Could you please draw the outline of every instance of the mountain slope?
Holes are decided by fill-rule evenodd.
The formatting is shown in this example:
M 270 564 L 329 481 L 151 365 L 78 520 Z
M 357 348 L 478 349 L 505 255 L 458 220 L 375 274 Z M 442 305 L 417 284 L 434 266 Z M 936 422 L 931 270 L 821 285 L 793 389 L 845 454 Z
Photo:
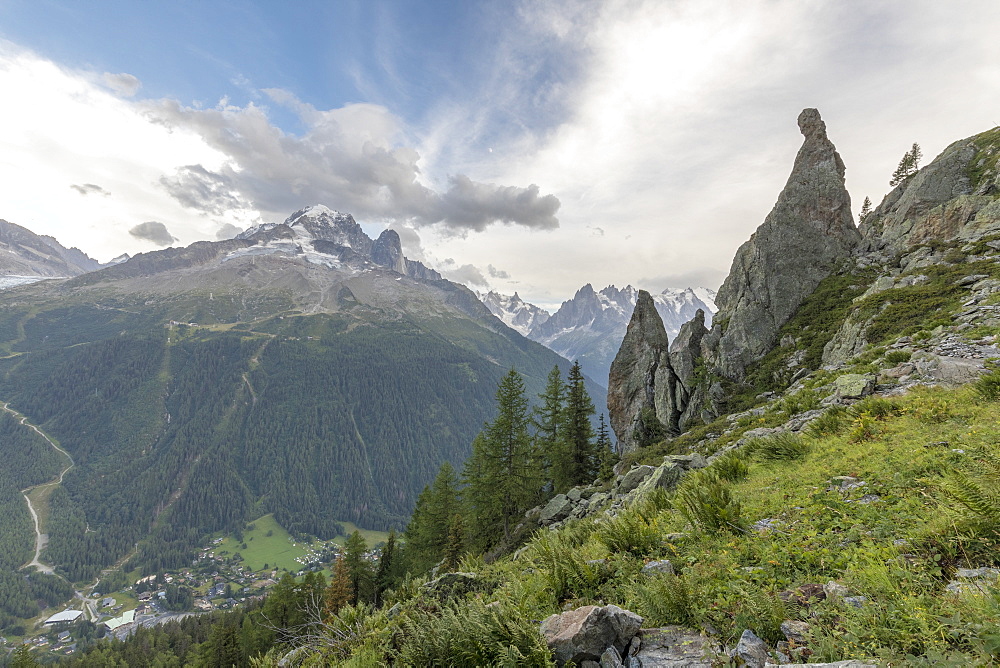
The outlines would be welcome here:
M 55 437 L 77 463 L 53 495 L 46 558 L 74 580 L 89 578 L 144 539 L 136 564 L 151 569 L 184 562 L 188 550 L 204 533 L 234 527 L 270 511 L 292 532 L 333 536 L 339 519 L 374 528 L 402 525 L 418 493 L 446 459 L 459 466 L 484 421 L 490 419 L 497 382 L 512 366 L 524 374 L 529 393 L 537 395 L 553 365 L 568 371 L 567 361 L 504 326 L 464 287 L 442 280 L 415 278 L 375 263 L 376 243 L 367 238 L 350 217 L 317 207 L 295 213 L 284 224 L 257 229 L 236 239 L 148 253 L 74 279 L 23 286 L 0 294 L 0 397 Z M 432 270 L 389 253 L 379 256 L 417 276 L 434 275 Z M 594 402 L 603 405 L 603 390 L 591 384 Z
M 23 227 L 0 219 L 0 289 L 50 277 L 70 277 L 98 269 L 102 265 L 75 248 L 65 248 L 52 237 L 38 235 Z

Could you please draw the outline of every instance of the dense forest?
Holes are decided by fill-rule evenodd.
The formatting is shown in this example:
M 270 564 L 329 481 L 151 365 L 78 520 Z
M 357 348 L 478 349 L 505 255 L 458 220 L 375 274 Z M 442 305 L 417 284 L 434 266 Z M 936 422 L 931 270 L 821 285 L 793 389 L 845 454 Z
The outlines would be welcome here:
M 93 581 L 103 568 L 129 556 L 128 568 L 153 573 L 188 563 L 194 548 L 211 532 L 236 530 L 249 520 L 270 513 L 295 536 L 333 537 L 347 520 L 372 529 L 403 528 L 420 491 L 445 461 L 457 466 L 470 454 L 472 440 L 491 413 L 494 388 L 511 365 L 523 370 L 526 386 L 538 392 L 557 356 L 535 344 L 512 336 L 499 336 L 475 321 L 435 317 L 422 321 L 384 317 L 365 309 L 349 314 L 279 315 L 250 324 L 231 322 L 215 326 L 170 324 L 164 309 L 135 308 L 118 299 L 114 307 L 72 306 L 0 309 L 0 330 L 12 338 L 0 345 L 11 354 L 0 360 L 0 397 L 60 442 L 77 463 L 53 493 L 47 528 L 51 538 L 43 557 L 72 582 Z M 12 466 L 14 492 L 34 483 L 29 466 Z M 14 526 L 25 537 L 12 550 L 28 550 L 31 535 Z M 0 490 L 11 503 L 20 495 Z M 211 324 L 213 313 L 200 313 Z
M 316 638 L 326 624 L 349 622 L 354 613 L 391 608 L 397 597 L 409 591 L 415 578 L 424 577 L 432 567 L 442 572 L 453 570 L 462 559 L 482 555 L 507 537 L 511 518 L 522 514 L 527 506 L 544 501 L 571 486 L 610 474 L 613 457 L 606 432 L 600 427 L 595 434 L 589 419 L 595 410 L 577 365 L 573 365 L 564 381 L 558 368 L 553 368 L 535 409 L 530 407 L 522 377 L 513 369 L 499 380 L 495 394 L 494 416 L 474 439 L 473 453 L 459 475 L 447 460 L 432 483 L 423 489 L 402 541 L 393 531 L 373 555 L 357 531 L 348 538 L 344 550 L 329 563 L 330 577 L 312 571 L 297 580 L 287 572 L 263 601 L 232 612 L 199 615 L 151 628 L 140 628 L 124 641 L 110 640 L 91 643 L 62 663 L 71 667 L 188 665 L 209 668 L 248 665 L 253 657 L 279 656 Z M 31 656 L 24 656 L 25 665 L 31 665 Z

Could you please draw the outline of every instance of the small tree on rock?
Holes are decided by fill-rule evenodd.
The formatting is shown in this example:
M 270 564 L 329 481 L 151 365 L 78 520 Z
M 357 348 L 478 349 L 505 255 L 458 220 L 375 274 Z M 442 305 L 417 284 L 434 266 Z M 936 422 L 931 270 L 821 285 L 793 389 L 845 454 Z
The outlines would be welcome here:
M 922 158 L 922 152 L 920 146 L 915 142 L 911 149 L 905 153 L 891 178 L 889 185 L 895 187 L 917 172 L 919 168 L 919 163 Z

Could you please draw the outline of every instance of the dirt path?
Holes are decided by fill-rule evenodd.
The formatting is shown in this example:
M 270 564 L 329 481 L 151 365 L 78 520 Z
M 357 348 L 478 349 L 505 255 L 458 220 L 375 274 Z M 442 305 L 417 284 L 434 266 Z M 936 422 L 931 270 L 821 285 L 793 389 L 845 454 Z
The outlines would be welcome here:
M 44 573 L 52 574 L 54 571 L 52 567 L 40 562 L 40 556 L 48 541 L 48 536 L 41 531 L 39 515 L 29 495 L 34 490 L 57 486 L 61 484 L 65 475 L 75 464 L 72 456 L 58 445 L 46 434 L 37 427 L 29 422 L 26 417 L 10 407 L 5 401 L 2 405 L 2 409 L 10 414 L 20 421 L 20 424 L 33 430 L 47 442 L 52 447 L 64 456 L 66 460 L 66 465 L 55 478 L 47 482 L 31 486 L 21 491 L 26 501 L 33 520 L 36 535 L 34 557 L 25 566 L 32 566 Z

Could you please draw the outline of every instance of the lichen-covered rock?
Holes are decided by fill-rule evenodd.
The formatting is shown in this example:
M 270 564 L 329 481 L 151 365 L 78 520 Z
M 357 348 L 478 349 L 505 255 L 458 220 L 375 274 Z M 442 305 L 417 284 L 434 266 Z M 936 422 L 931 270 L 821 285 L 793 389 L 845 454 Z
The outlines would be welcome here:
M 765 642 L 750 630 L 746 629 L 742 634 L 733 653 L 733 658 L 740 662 L 738 665 L 744 665 L 750 668 L 763 668 L 767 662 L 769 655 L 767 646 Z
M 543 507 L 539 516 L 539 522 L 544 525 L 547 525 L 564 519 L 569 516 L 573 509 L 574 505 L 573 501 L 563 494 L 557 494 Z
M 844 374 L 835 378 L 834 386 L 836 394 L 839 398 L 846 399 L 858 399 L 867 396 L 873 392 L 875 385 L 876 376 L 869 374 Z
M 776 344 L 778 331 L 823 279 L 835 271 L 860 243 L 860 236 L 853 222 L 850 199 L 844 184 L 845 167 L 833 144 L 827 137 L 825 124 L 816 109 L 804 109 L 797 122 L 805 140 L 797 155 L 791 174 L 773 209 L 751 237 L 736 253 L 730 273 L 719 291 L 713 329 L 720 328 L 721 336 L 713 362 L 727 377 L 741 378 L 747 365 L 763 357 Z
M 624 495 L 638 488 L 641 483 L 652 475 L 657 469 L 648 465 L 642 465 L 630 469 L 625 475 L 618 479 L 616 486 L 618 493 Z
M 708 668 L 717 665 L 716 661 L 721 655 L 721 648 L 718 642 L 691 629 L 678 626 L 668 626 L 654 629 L 641 629 L 636 638 L 639 642 L 638 649 L 627 658 L 629 668 L 636 666 L 640 668 Z
M 642 618 L 636 614 L 613 605 L 600 607 L 591 605 L 559 614 L 552 615 L 542 622 L 540 629 L 557 662 L 561 664 L 570 661 L 579 664 L 585 660 L 598 661 L 609 647 L 614 647 L 619 653 L 623 652 L 641 626 Z

